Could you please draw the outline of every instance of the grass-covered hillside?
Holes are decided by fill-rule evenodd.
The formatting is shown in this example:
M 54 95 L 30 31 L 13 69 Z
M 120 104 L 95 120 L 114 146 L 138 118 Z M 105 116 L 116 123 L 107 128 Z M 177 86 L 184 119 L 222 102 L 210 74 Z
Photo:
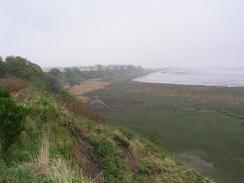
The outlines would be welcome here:
M 121 129 L 107 125 L 103 118 L 92 111 L 89 108 L 84 102 L 71 95 L 63 89 L 54 92 L 48 88 L 48 86 L 33 79 L 26 79 L 12 78 L 10 74 L 5 74 L 0 81 L 0 136 L 1 140 L 0 157 L 0 182 L 27 183 L 47 183 L 51 182 L 64 183 L 74 182 L 75 183 L 90 183 L 94 182 L 103 183 L 154 183 L 172 183 L 203 183 L 211 181 L 196 172 L 190 168 L 178 162 L 168 153 L 162 147 L 151 142 L 126 129 Z

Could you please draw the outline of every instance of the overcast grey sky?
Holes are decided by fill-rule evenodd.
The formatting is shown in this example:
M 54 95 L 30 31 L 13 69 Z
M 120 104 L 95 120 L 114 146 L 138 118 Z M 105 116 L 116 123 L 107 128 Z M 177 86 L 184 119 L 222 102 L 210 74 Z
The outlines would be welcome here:
M 19 55 L 25 57 L 42 66 L 67 66 L 82 65 L 105 64 L 134 64 L 149 67 L 178 66 L 190 66 L 194 67 L 199 66 L 231 66 L 235 67 L 244 66 L 244 0 L 124 0 L 0 0 L 0 55 L 4 56 L 11 55 Z

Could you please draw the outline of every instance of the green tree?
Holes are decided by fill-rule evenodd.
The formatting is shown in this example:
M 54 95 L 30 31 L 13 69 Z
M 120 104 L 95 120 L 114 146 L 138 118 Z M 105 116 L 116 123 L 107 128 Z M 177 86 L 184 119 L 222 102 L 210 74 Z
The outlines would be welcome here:
M 37 65 L 31 62 L 24 58 L 17 56 L 18 57 L 10 56 L 8 58 L 7 56 L 5 60 L 7 72 L 11 75 L 12 75 L 19 78 L 26 79 L 42 79 L 43 76 L 44 78 L 44 74 L 41 68 Z
M 81 70 L 75 67 L 71 69 L 73 70 L 72 71 L 77 75 L 81 78 L 79 79 L 82 79 L 82 76 L 83 74 Z
M 58 77 L 61 81 L 63 77 L 63 76 L 62 72 L 58 69 L 56 68 L 52 68 L 54 69 L 51 69 L 48 73 L 58 79 Z
M 22 122 L 26 117 L 28 113 L 28 110 L 22 106 L 18 105 L 14 102 L 10 96 L 9 92 L 1 88 L 0 89 L 0 136 L 2 148 L 3 152 L 6 153 L 10 145 L 14 143 L 18 138 L 23 128 Z
M 45 82 L 47 86 L 52 92 L 56 94 L 59 93 L 60 90 L 62 89 L 62 85 L 61 80 L 58 79 L 58 77 L 56 77 L 53 75 L 49 73 L 48 72 L 45 76 Z
M 69 83 L 71 85 L 76 85 L 80 84 L 80 82 L 82 79 L 79 75 L 74 72 L 73 69 L 67 68 L 65 68 L 63 74 L 64 72 L 64 78 L 65 82 Z

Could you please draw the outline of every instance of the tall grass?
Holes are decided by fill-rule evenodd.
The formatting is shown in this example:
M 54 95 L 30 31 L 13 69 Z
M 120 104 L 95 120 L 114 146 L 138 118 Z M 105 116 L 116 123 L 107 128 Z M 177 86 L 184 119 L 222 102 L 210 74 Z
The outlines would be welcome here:
M 31 182 L 46 182 L 67 183 L 71 183 L 75 182 L 80 183 L 97 183 L 102 181 L 102 175 L 98 175 L 96 179 L 93 179 L 83 173 L 83 170 L 79 168 L 76 164 L 66 160 L 60 157 L 56 157 L 52 159 L 50 158 L 49 151 L 51 146 L 50 144 L 49 137 L 48 133 L 44 133 L 42 139 L 39 151 L 35 156 L 33 156 L 31 161 L 25 163 L 19 164 L 14 168 L 11 169 L 8 174 L 12 176 L 11 180 L 15 180 L 17 182 L 28 182 L 31 176 Z
M 44 133 L 41 144 L 39 152 L 33 159 L 33 162 L 37 168 L 38 171 L 34 172 L 36 176 L 40 175 L 44 175 L 48 177 L 49 177 L 52 182 L 63 183 L 71 183 L 75 182 L 80 183 L 94 183 L 102 180 L 102 175 L 98 175 L 97 179 L 92 179 L 84 174 L 82 169 L 68 161 L 60 157 L 57 157 L 53 159 L 50 159 L 49 153 L 50 147 L 49 135 L 46 133 Z
M 40 147 L 39 154 L 36 155 L 35 161 L 39 166 L 40 167 L 48 167 L 50 162 L 49 161 L 49 135 L 45 134 L 43 134 L 42 142 Z

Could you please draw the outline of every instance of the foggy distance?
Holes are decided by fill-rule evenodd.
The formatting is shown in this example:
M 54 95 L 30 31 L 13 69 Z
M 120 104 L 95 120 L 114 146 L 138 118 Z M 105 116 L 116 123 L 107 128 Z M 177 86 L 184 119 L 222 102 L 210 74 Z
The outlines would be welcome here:
M 24 56 L 43 67 L 56 66 L 73 66 L 103 64 L 128 64 L 141 65 L 145 67 L 163 67 L 167 66 L 192 67 L 237 67 L 244 66 L 244 56 L 243 52 L 244 46 L 244 13 L 243 9 L 244 5 L 244 1 L 240 0 L 183 0 L 162 1 L 160 0 L 135 0 L 131 1 L 127 0 L 122 1 L 106 0 L 103 1 L 95 0 L 86 1 L 74 0 L 67 1 L 63 0 L 39 0 L 35 1 L 27 0 L 13 0 L 11 1 L 1 1 L 0 8 L 0 39 L 1 43 L 0 50 L 3 57 L 10 55 L 19 55 Z

